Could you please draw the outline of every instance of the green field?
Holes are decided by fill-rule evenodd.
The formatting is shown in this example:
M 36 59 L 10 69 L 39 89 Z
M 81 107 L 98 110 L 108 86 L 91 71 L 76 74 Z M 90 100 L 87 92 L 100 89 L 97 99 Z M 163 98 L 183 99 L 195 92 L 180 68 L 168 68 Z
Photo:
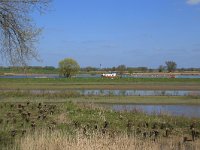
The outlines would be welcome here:
M 161 104 L 178 105 L 183 105 L 181 104 L 188 105 L 200 105 L 200 97 L 198 96 L 84 96 L 68 94 L 53 94 L 33 95 L 25 93 L 20 94 L 18 93 L 13 93 L 9 92 L 11 93 L 1 93 L 0 100 L 1 98 L 1 102 L 25 102 L 28 100 L 32 102 L 43 102 L 60 103 L 72 101 L 72 102 L 85 103 L 91 103 L 96 104 L 100 103 L 109 104 L 153 104 L 157 105 Z
M 131 78 L 107 79 L 103 78 L 76 78 L 64 79 L 66 78 L 52 79 L 47 78 L 43 79 L 0 79 L 0 88 L 1 90 L 10 89 L 44 89 L 42 90 L 49 89 L 59 90 L 72 89 L 119 89 L 126 90 L 130 89 L 141 90 L 200 90 L 200 79 L 170 79 L 164 78 L 166 79 L 158 78 L 137 79 Z

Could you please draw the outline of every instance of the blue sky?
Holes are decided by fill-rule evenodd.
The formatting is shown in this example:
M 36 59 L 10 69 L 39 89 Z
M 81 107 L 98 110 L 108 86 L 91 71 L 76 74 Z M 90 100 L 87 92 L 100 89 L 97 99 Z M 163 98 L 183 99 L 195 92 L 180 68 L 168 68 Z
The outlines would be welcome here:
M 62 0 L 54 0 L 50 8 L 51 10 L 44 15 L 34 14 L 34 20 L 37 25 L 44 28 L 40 41 L 37 46 L 42 62 L 31 62 L 30 65 L 54 66 L 57 67 L 60 60 L 69 57 L 74 58 L 83 67 L 88 66 L 99 67 L 100 63 L 104 67 L 111 67 L 123 64 L 134 67 L 143 66 L 154 68 L 156 68 L 160 65 L 164 65 L 165 61 L 170 60 L 177 62 L 178 67 L 200 67 L 199 59 L 200 57 L 200 0 Z

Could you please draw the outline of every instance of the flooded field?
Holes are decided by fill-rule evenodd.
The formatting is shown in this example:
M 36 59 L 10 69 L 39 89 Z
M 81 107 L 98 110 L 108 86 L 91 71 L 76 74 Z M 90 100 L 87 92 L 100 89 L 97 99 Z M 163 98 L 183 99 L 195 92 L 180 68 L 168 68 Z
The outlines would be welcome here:
M 181 96 L 196 95 L 200 95 L 200 91 L 195 91 L 179 90 L 79 90 L 80 94 L 87 95 L 107 95 L 124 96 Z
M 130 111 L 128 112 L 135 111 L 142 111 L 148 114 L 168 114 L 174 116 L 184 116 L 194 118 L 200 118 L 200 105 L 150 105 L 126 104 L 116 104 L 110 105 L 111 104 L 107 105 L 112 109 L 116 111 Z
M 70 89 L 72 90 L 0 90 L 2 92 L 27 92 L 33 94 L 44 94 L 67 93 L 71 92 L 76 93 L 80 95 L 87 96 L 87 95 L 102 96 L 200 96 L 200 91 L 181 90 L 89 90 L 85 89 L 81 90 L 76 90 Z

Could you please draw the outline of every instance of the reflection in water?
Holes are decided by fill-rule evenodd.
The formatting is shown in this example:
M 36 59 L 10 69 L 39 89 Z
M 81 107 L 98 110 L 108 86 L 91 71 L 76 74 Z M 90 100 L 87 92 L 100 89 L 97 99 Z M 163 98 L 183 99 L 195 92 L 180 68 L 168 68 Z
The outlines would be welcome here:
M 200 95 L 200 91 L 194 91 L 178 90 L 79 90 L 80 94 L 85 95 L 107 95 L 124 96 L 180 96 L 197 95 L 195 96 Z
M 155 113 L 158 114 L 165 113 L 170 115 L 179 116 L 184 116 L 191 117 L 200 118 L 200 105 L 138 105 L 130 104 L 126 105 L 116 104 L 112 104 L 114 105 L 110 105 L 113 110 L 118 111 L 122 111 L 126 110 L 127 111 L 131 111 L 136 110 L 143 111 L 149 114 Z
M 75 90 L 71 89 L 73 90 L 17 90 L 18 93 L 19 92 L 28 92 L 34 94 L 44 94 L 65 93 L 72 92 L 77 93 L 83 95 L 96 95 L 113 96 L 111 95 L 118 96 L 200 96 L 200 91 L 194 91 L 176 90 L 84 90 Z M 9 92 L 16 91 L 16 90 L 0 90 L 0 91 Z

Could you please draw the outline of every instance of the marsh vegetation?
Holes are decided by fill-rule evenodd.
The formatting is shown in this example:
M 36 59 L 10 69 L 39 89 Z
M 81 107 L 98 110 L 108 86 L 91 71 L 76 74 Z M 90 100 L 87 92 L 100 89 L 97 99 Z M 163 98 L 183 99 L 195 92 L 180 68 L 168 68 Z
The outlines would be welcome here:
M 45 149 L 55 149 L 55 145 L 57 149 L 108 149 L 110 148 L 119 149 L 186 149 L 191 150 L 200 148 L 200 118 L 189 118 L 182 116 L 171 116 L 164 113 L 148 115 L 142 111 L 135 109 L 128 111 L 115 111 L 108 108 L 97 105 L 102 103 L 111 104 L 117 103 L 124 104 L 176 104 L 197 105 L 200 103 L 200 99 L 198 95 L 179 96 L 130 96 L 122 95 L 118 96 L 112 95 L 82 95 L 74 91 L 74 89 L 83 90 L 99 87 L 99 89 L 124 88 L 128 89 L 142 87 L 142 89 L 146 87 L 150 88 L 154 87 L 167 89 L 168 85 L 171 89 L 182 88 L 189 90 L 194 89 L 198 91 L 200 83 L 199 79 L 134 79 L 115 79 L 111 80 L 103 79 L 0 79 L 1 85 L 0 100 L 0 147 L 3 149 Z M 43 93 L 31 93 L 30 90 L 43 90 Z M 58 93 L 50 92 L 45 92 L 52 89 L 60 91 Z
M 126 112 L 117 112 L 107 109 L 98 107 L 94 105 L 84 103 L 80 104 L 71 102 L 59 103 L 50 103 L 32 102 L 27 100 L 27 102 L 20 102 L 16 103 L 10 102 L 1 102 L 0 107 L 0 127 L 1 125 L 0 133 L 0 145 L 2 148 L 17 149 L 24 149 L 25 147 L 29 149 L 41 149 L 45 147 L 48 149 L 58 146 L 60 150 L 71 142 L 70 146 L 64 149 L 80 147 L 84 149 L 88 148 L 92 149 L 96 146 L 99 146 L 99 149 L 119 147 L 117 149 L 129 148 L 127 149 L 136 148 L 148 148 L 148 146 L 159 149 L 161 146 L 165 146 L 166 142 L 170 142 L 169 146 L 176 148 L 179 147 L 186 147 L 190 149 L 199 148 L 199 141 L 200 119 L 190 119 L 182 117 L 173 117 L 166 115 L 152 115 L 150 116 L 144 113 L 138 111 Z M 123 146 L 119 143 L 120 139 L 123 144 Z M 86 142 L 86 146 L 82 144 Z M 49 147 L 51 145 L 54 147 Z

